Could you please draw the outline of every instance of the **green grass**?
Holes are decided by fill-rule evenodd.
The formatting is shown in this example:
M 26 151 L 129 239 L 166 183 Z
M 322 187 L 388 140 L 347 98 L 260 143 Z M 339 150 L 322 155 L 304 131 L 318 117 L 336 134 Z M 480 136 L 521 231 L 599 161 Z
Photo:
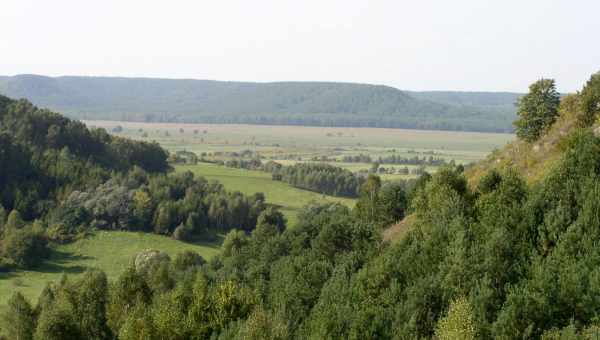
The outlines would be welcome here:
M 347 198 L 342 198 L 334 197 L 296 188 L 291 186 L 286 183 L 278 181 L 273 181 L 270 174 L 265 172 L 231 168 L 221 166 L 207 163 L 201 163 L 197 165 L 182 165 L 176 166 L 176 171 L 192 171 L 195 175 L 202 176 L 210 180 L 216 180 L 223 184 L 227 190 L 236 190 L 248 194 L 259 192 L 265 193 L 267 203 L 279 206 L 286 217 L 290 226 L 294 225 L 297 220 L 297 213 L 300 208 L 313 201 L 320 202 L 338 202 L 350 206 L 354 206 L 355 200 Z
M 219 252 L 220 243 L 190 244 L 182 242 L 163 236 L 153 234 L 115 231 L 98 231 L 90 236 L 69 244 L 56 246 L 53 250 L 52 257 L 39 267 L 32 270 L 0 273 L 0 313 L 4 308 L 7 301 L 14 292 L 18 291 L 25 295 L 30 301 L 34 302 L 47 282 L 59 280 L 63 273 L 73 277 L 79 275 L 89 268 L 95 268 L 102 269 L 107 275 L 109 280 L 114 279 L 127 267 L 136 254 L 147 249 L 155 249 L 163 251 L 172 256 L 185 250 L 191 250 L 197 252 L 206 259 L 210 258 Z

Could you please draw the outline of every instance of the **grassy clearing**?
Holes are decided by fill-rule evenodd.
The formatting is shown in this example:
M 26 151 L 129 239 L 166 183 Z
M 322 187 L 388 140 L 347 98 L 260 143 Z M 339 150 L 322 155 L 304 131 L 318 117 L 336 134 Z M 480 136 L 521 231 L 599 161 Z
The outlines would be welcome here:
M 174 240 L 170 238 L 153 234 L 143 233 L 112 231 L 99 231 L 90 236 L 72 243 L 55 247 L 51 258 L 42 265 L 34 270 L 0 273 L 0 313 L 13 292 L 19 291 L 31 301 L 36 301 L 41 291 L 47 282 L 59 280 L 63 273 L 75 277 L 89 268 L 97 268 L 105 271 L 109 279 L 115 279 L 129 264 L 136 254 L 147 249 L 155 249 L 163 251 L 172 256 L 185 250 L 191 250 L 197 252 L 206 259 L 211 258 L 219 251 L 220 243 L 190 244 Z
M 195 175 L 202 176 L 211 180 L 216 180 L 223 184 L 228 190 L 236 190 L 248 194 L 252 194 L 257 192 L 261 192 L 265 194 L 267 202 L 280 207 L 282 211 L 288 219 L 289 225 L 295 225 L 298 210 L 305 205 L 313 201 L 320 202 L 338 202 L 350 206 L 354 205 L 355 200 L 351 199 L 334 197 L 292 187 L 286 183 L 272 180 L 270 174 L 264 172 L 230 168 L 212 164 L 205 163 L 201 163 L 197 165 L 181 165 L 176 167 L 176 171 L 192 171 Z

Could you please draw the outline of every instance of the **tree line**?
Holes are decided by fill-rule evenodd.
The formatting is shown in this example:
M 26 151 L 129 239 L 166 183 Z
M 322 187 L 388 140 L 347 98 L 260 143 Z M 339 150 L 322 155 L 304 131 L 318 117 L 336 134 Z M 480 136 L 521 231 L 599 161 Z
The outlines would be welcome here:
M 440 166 L 448 164 L 448 163 L 444 158 L 440 158 L 431 156 L 423 156 L 421 159 L 419 156 L 407 157 L 402 157 L 404 156 L 394 154 L 392 155 L 382 157 L 380 156 L 375 159 L 368 155 L 362 154 L 357 155 L 346 155 L 342 157 L 341 162 L 348 163 L 371 163 L 386 164 L 409 165 L 417 165 L 436 166 Z
M 348 170 L 325 163 L 297 163 L 290 166 L 283 166 L 273 173 L 273 179 L 282 181 L 299 188 L 322 193 L 333 196 L 352 197 L 357 197 L 361 186 L 364 181 L 364 178 L 355 174 Z
M 364 181 L 364 177 L 353 173 L 351 171 L 325 163 L 297 163 L 293 165 L 285 166 L 279 163 L 272 161 L 264 163 L 258 158 L 248 159 L 239 158 L 219 162 L 219 164 L 229 167 L 265 171 L 271 173 L 273 180 L 282 181 L 295 187 L 333 196 L 348 197 L 358 197 L 360 187 Z

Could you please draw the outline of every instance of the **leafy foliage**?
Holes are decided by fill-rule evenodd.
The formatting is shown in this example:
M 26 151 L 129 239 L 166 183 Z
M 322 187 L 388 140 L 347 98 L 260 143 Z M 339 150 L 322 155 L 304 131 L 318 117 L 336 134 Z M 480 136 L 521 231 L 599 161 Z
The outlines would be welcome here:
M 47 110 L 39 109 L 25 100 L 14 101 L 0 96 L 0 162 L 3 166 L 0 170 L 0 203 L 8 210 L 16 209 L 22 213 L 26 220 L 46 214 L 51 205 L 50 201 L 57 199 L 75 189 L 91 185 L 97 185 L 109 178 L 112 171 L 127 171 L 137 166 L 149 172 L 165 172 L 168 168 L 166 152 L 156 144 L 133 141 L 108 135 L 106 131 L 98 129 L 88 130 L 83 123 L 69 119 Z
M 600 112 L 600 72 L 591 76 L 591 77 L 586 84 L 582 90 L 580 94 L 581 108 L 582 113 L 579 119 L 579 125 L 586 127 L 592 125 L 596 121 L 597 117 Z
M 464 298 L 460 298 L 451 303 L 447 315 L 439 320 L 437 325 L 435 334 L 437 339 L 442 340 L 465 339 L 465 340 L 476 339 L 477 335 L 475 327 L 475 322 L 473 319 L 473 311 L 468 301 Z
M 519 118 L 515 123 L 517 136 L 522 139 L 530 142 L 538 139 L 554 122 L 558 115 L 558 108 L 560 101 L 560 96 L 556 89 L 555 82 L 553 79 L 541 79 L 530 85 L 529 92 L 518 100 L 518 109 L 517 114 Z
M 7 310 L 3 317 L 3 323 L 6 328 L 6 336 L 11 339 L 28 340 L 32 340 L 35 325 L 34 312 L 29 302 L 19 293 L 15 293 L 9 301 Z

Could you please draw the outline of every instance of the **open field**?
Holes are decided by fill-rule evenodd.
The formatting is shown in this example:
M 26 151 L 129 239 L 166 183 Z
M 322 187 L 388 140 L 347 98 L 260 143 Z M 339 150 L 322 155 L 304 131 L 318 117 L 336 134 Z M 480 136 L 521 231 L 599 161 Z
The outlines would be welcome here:
M 200 154 L 204 152 L 250 150 L 259 152 L 267 158 L 277 158 L 283 156 L 295 155 L 304 158 L 323 155 L 340 155 L 365 153 L 375 157 L 387 154 L 392 151 L 397 154 L 407 155 L 426 154 L 433 151 L 436 157 L 441 157 L 462 163 L 466 163 L 482 159 L 492 150 L 503 146 L 514 139 L 514 134 L 463 132 L 372 128 L 313 127 L 221 124 L 146 123 L 106 121 L 86 121 L 89 126 L 103 127 L 110 131 L 119 125 L 123 130 L 116 134 L 132 138 L 158 142 L 169 151 L 187 150 Z
M 192 244 L 177 241 L 167 237 L 153 234 L 115 231 L 99 231 L 90 236 L 72 243 L 55 247 L 52 256 L 41 266 L 32 270 L 0 273 L 0 311 L 2 311 L 7 301 L 14 291 L 20 291 L 31 301 L 37 301 L 37 297 L 47 282 L 59 280 L 63 273 L 69 276 L 77 276 L 89 268 L 98 268 L 103 270 L 107 275 L 109 279 L 115 279 L 129 264 L 136 254 L 147 249 L 155 249 L 163 251 L 172 256 L 185 250 L 191 250 L 196 252 L 206 259 L 211 258 L 219 251 L 220 243 Z
M 339 202 L 350 206 L 354 205 L 355 200 L 347 198 L 334 197 L 296 188 L 291 186 L 286 183 L 278 181 L 273 181 L 270 174 L 265 172 L 231 168 L 205 163 L 200 163 L 197 165 L 180 165 L 176 166 L 176 171 L 192 171 L 195 175 L 202 176 L 210 180 L 216 180 L 223 184 L 226 189 L 240 191 L 246 194 L 252 194 L 258 192 L 264 193 L 268 203 L 279 206 L 287 218 L 290 226 L 295 224 L 298 210 L 305 205 L 312 201 L 323 202 Z

